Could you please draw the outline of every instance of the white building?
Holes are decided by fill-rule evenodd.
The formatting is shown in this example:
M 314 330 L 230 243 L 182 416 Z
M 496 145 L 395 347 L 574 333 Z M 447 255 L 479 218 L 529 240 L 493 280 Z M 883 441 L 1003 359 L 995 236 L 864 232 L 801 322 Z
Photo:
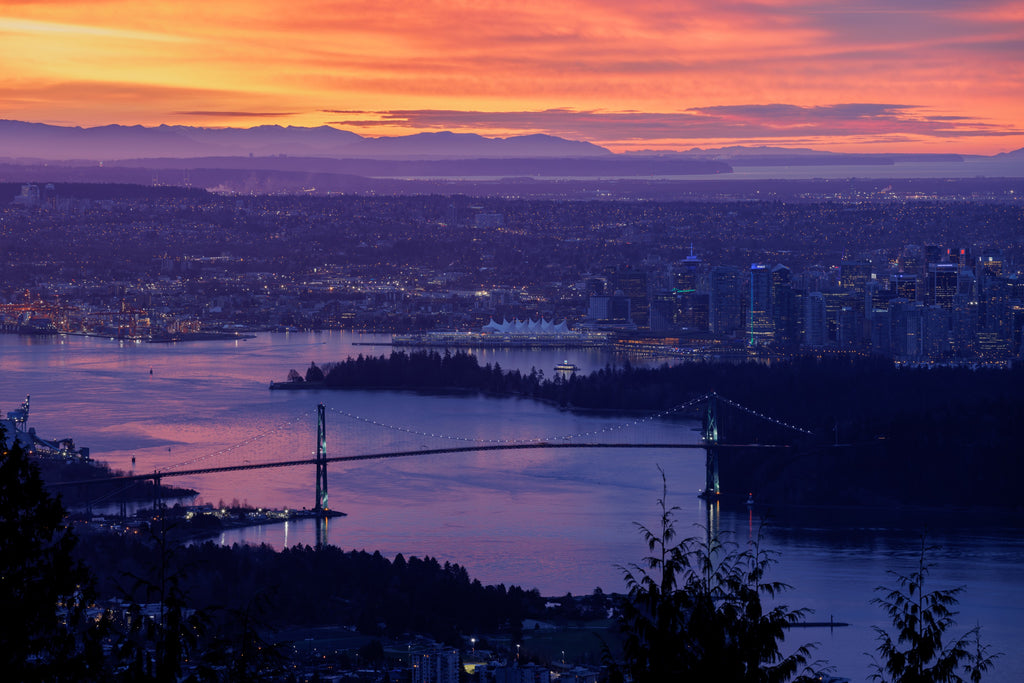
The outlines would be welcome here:
M 455 649 L 440 649 L 424 653 L 414 653 L 411 658 L 412 676 L 412 683 L 459 683 L 459 652 Z

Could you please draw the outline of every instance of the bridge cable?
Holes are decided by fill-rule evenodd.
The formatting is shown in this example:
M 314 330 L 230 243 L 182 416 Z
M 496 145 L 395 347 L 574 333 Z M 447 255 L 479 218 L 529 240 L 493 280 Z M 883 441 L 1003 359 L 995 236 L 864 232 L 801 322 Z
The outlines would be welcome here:
M 350 419 L 375 426 L 416 436 L 428 437 L 455 441 L 501 445 L 508 445 L 534 442 L 539 441 L 567 441 L 578 438 L 595 436 L 634 427 L 661 419 L 670 415 L 687 409 L 707 399 L 709 395 L 704 395 L 668 409 L 633 421 L 618 424 L 592 431 L 552 437 L 538 437 L 507 439 L 483 439 L 456 435 L 426 432 L 404 426 L 385 423 L 331 407 L 327 408 L 337 414 Z
M 122 494 L 140 483 L 140 480 L 134 480 L 120 488 L 102 495 L 89 501 L 85 504 L 90 507 L 98 505 L 104 501 L 111 498 L 116 495 Z
M 807 435 L 813 436 L 813 432 L 807 430 L 771 417 L 760 412 L 737 403 L 726 398 L 720 395 L 716 394 L 717 398 L 728 405 L 766 421 L 779 426 Z
M 255 435 L 235 444 L 207 454 L 199 456 L 155 470 L 156 473 L 164 472 L 196 463 L 218 456 L 223 455 L 267 437 L 281 432 L 291 427 L 297 422 L 301 420 L 306 419 L 311 415 L 313 411 L 307 411 L 290 419 L 283 424 Z

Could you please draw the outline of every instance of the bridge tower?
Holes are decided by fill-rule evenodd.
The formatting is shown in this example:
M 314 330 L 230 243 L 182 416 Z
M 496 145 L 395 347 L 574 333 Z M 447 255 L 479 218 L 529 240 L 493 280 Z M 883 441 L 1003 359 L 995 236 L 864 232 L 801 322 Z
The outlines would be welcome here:
M 718 445 L 719 439 L 717 413 L 717 393 L 713 392 L 708 398 L 704 420 L 703 439 L 706 452 L 706 482 L 702 497 L 708 500 L 716 499 L 720 492 L 719 474 Z
M 321 402 L 318 406 L 317 421 L 316 464 L 316 498 L 314 510 L 321 516 L 328 511 L 327 463 L 326 442 L 325 415 L 325 405 Z

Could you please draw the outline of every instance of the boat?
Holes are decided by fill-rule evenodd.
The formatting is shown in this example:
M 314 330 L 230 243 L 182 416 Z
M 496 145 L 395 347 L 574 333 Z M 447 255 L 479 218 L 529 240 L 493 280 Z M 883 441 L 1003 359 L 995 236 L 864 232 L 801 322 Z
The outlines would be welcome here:
M 578 366 L 572 363 L 567 360 L 563 360 L 561 363 L 557 364 L 554 368 L 556 372 L 574 373 L 580 370 Z

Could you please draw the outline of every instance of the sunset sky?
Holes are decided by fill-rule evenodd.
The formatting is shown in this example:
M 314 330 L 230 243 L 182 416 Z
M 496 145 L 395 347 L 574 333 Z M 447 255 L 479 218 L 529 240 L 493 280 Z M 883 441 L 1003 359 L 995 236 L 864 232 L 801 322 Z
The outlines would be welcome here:
M 64 125 L 163 124 L 245 127 L 264 124 L 312 126 L 327 124 L 372 137 L 444 130 L 502 136 L 543 133 L 593 142 L 615 150 L 708 148 L 732 144 L 812 147 L 837 151 L 995 153 L 1024 147 L 1024 3 L 1019 0 L 715 0 L 554 0 L 476 1 L 186 0 L 144 2 L 115 0 L 4 0 L 0 5 L 0 118 Z

